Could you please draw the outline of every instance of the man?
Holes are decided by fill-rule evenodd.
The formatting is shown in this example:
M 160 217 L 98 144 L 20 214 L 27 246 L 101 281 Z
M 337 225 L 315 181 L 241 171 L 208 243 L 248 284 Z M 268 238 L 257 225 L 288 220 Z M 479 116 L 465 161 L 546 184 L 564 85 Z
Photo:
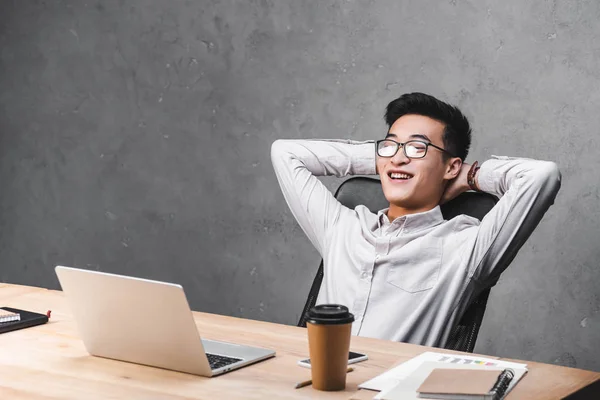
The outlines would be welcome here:
M 471 140 L 471 129 L 465 116 L 456 108 L 426 94 L 412 93 L 404 95 L 388 104 L 385 118 L 389 129 L 386 138 L 375 143 L 335 140 L 278 140 L 272 144 L 272 162 L 285 198 L 295 218 L 324 259 L 324 278 L 317 303 L 346 304 L 356 317 L 351 332 L 356 335 L 442 347 L 473 297 L 497 280 L 502 271 L 496 265 L 517 234 L 528 236 L 554 200 L 560 186 L 560 173 L 555 163 L 521 158 L 493 157 L 480 165 L 465 163 Z M 362 205 L 351 210 L 341 205 L 316 176 L 373 175 L 378 173 L 389 208 L 374 214 Z M 478 190 L 496 195 L 500 200 L 482 221 L 463 215 L 444 221 L 439 205 L 468 190 Z

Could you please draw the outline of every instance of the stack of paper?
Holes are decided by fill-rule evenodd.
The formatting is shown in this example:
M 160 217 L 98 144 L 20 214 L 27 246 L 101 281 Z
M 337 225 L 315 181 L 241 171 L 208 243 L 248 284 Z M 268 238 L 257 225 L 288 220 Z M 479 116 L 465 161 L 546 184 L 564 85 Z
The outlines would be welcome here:
M 433 352 L 426 352 L 397 366 L 374 378 L 359 385 L 360 388 L 381 391 L 374 399 L 394 400 L 399 399 L 423 399 L 417 395 L 416 390 L 434 368 L 488 369 L 499 370 L 510 368 L 515 371 L 515 377 L 511 382 L 506 393 L 510 391 L 527 371 L 526 364 L 515 363 L 475 356 L 455 355 Z

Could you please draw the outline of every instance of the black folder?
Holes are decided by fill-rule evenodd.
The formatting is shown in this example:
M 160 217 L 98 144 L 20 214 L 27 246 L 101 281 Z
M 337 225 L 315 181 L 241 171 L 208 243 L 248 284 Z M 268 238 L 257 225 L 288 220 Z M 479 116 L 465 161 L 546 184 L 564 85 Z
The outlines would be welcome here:
M 20 316 L 20 320 L 0 323 L 0 334 L 11 331 L 30 327 L 47 323 L 49 319 L 47 315 L 13 308 L 5 307 L 0 307 L 1 309 L 15 313 L 18 313 Z

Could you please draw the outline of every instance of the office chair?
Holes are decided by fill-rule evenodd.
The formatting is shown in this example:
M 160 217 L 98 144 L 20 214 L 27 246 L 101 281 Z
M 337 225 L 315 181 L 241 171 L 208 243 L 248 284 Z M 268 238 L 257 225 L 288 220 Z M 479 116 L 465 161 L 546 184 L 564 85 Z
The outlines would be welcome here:
M 385 199 L 379 179 L 367 177 L 352 177 L 341 183 L 334 196 L 346 207 L 353 209 L 358 205 L 364 205 L 375 213 L 380 210 L 388 207 L 389 203 Z M 495 282 L 474 298 L 457 325 L 453 329 L 445 348 L 472 353 L 483 318 L 489 294 Z M 496 197 L 490 194 L 475 192 L 465 192 L 454 199 L 442 205 L 441 210 L 445 219 L 449 220 L 460 214 L 465 214 L 481 220 L 493 207 L 498 201 Z M 306 314 L 315 304 L 321 285 L 323 277 L 323 261 L 322 259 L 310 290 L 309 295 L 298 323 L 298 327 L 306 327 Z M 511 257 L 505 257 L 500 261 L 510 263 L 514 257 L 515 250 Z

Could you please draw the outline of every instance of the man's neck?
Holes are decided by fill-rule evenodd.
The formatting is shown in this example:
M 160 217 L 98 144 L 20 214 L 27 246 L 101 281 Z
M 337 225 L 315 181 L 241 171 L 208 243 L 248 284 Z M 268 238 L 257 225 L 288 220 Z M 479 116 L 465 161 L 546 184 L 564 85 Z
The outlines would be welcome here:
M 387 216 L 390 222 L 392 222 L 396 219 L 402 217 L 406 215 L 415 214 L 424 212 L 429 211 L 436 207 L 438 204 L 424 206 L 416 208 L 407 208 L 394 205 L 391 203 L 387 212 Z

